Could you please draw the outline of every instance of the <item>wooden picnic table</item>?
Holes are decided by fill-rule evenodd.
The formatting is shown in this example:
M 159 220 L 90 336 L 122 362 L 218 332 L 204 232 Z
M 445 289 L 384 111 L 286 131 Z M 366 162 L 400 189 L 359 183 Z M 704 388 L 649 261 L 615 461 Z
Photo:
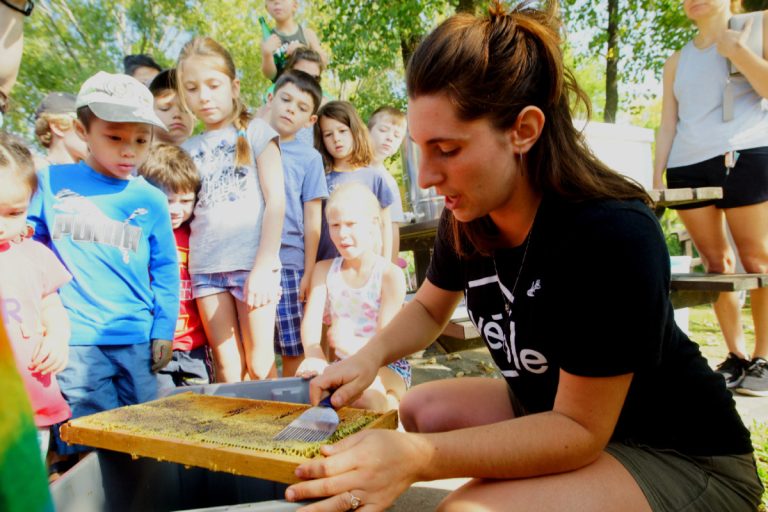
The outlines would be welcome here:
M 667 207 L 719 199 L 723 197 L 722 187 L 701 187 L 699 188 L 661 189 L 657 189 L 649 190 L 648 192 L 656 207 Z
M 400 251 L 413 251 L 417 285 L 421 284 L 426 276 L 426 271 L 429 264 L 439 219 L 432 219 L 425 221 L 402 225 L 400 229 Z M 656 189 L 648 191 L 657 208 L 657 214 L 661 214 L 666 207 L 684 204 L 688 204 L 722 198 L 722 187 L 703 187 L 701 188 L 666 189 Z

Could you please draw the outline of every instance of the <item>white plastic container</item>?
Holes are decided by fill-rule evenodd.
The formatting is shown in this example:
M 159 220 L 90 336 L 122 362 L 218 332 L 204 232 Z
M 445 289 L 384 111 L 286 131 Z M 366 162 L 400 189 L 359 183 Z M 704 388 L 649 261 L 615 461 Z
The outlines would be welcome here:
M 676 274 L 689 273 L 692 260 L 691 256 L 670 256 L 671 269 L 671 273 Z M 689 308 L 682 308 L 680 309 L 676 309 L 674 313 L 676 322 L 681 329 L 687 334 L 689 334 Z

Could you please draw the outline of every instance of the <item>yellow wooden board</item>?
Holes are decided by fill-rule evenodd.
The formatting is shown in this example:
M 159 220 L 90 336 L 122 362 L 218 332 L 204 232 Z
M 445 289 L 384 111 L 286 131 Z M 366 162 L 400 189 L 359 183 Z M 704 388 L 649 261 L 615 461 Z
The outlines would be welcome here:
M 135 457 L 143 456 L 182 464 L 287 483 L 299 481 L 293 473 L 298 465 L 319 453 L 319 443 L 278 442 L 271 439 L 310 406 L 301 404 L 184 393 L 142 404 L 128 406 L 72 420 L 61 427 L 61 437 L 67 442 L 128 453 Z M 340 423 L 336 433 L 322 444 L 330 444 L 355 431 L 367 428 L 384 428 L 395 429 L 397 425 L 397 411 L 391 411 L 382 414 L 347 407 L 338 410 Z

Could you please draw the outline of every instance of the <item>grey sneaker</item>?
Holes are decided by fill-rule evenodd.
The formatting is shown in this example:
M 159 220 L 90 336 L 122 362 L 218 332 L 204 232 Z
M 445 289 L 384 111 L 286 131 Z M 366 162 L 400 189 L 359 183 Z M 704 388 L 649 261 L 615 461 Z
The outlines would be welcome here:
M 741 383 L 735 390 L 740 394 L 755 396 L 768 396 L 768 361 L 759 357 L 753 359 L 746 371 L 746 374 Z
M 728 389 L 736 387 L 740 385 L 745 374 L 747 368 L 751 363 L 747 360 L 742 358 L 733 353 L 729 353 L 726 359 L 716 367 L 716 372 L 722 375 L 724 378 Z

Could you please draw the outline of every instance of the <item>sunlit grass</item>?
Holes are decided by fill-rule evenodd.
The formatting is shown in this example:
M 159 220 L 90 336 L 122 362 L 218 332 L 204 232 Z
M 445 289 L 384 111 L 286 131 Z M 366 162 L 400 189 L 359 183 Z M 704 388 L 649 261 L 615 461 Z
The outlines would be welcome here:
M 690 337 L 699 344 L 702 352 L 713 365 L 723 360 L 727 354 L 727 350 L 723 341 L 719 326 L 711 306 L 699 306 L 690 309 Z M 753 421 L 751 425 L 747 425 L 751 433 L 752 442 L 757 463 L 759 476 L 764 483 L 768 482 L 768 423 L 764 422 Z M 748 351 L 754 347 L 754 332 L 750 308 L 748 305 L 742 308 L 742 323 L 747 341 Z M 768 501 L 768 490 L 763 495 L 763 506 L 759 509 L 764 512 L 768 510 L 765 505 Z

